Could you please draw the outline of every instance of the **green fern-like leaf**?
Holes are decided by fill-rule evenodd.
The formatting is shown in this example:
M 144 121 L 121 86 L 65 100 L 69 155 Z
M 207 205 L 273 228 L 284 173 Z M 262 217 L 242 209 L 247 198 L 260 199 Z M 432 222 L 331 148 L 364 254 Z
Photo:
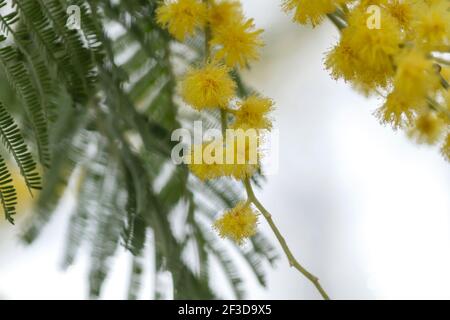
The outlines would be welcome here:
M 14 186 L 12 182 L 11 174 L 8 169 L 4 159 L 0 156 L 0 198 L 6 219 L 11 223 L 14 224 L 14 216 L 16 212 L 15 208 L 17 204 L 17 194 Z
M 15 100 L 4 117 L 0 107 L 0 127 L 6 149 L 13 157 L 32 187 L 37 186 L 27 146 L 34 139 L 40 164 L 44 167 L 42 190 L 39 194 L 31 222 L 24 235 L 25 241 L 32 242 L 50 219 L 62 197 L 62 191 L 72 180 L 77 186 L 74 191 L 76 197 L 75 208 L 70 220 L 64 266 L 72 264 L 81 248 L 89 249 L 89 282 L 91 298 L 100 297 L 105 279 L 114 267 L 113 260 L 121 245 L 127 250 L 133 267 L 130 273 L 129 299 L 137 298 L 143 269 L 149 267 L 149 261 L 143 260 L 144 252 L 153 252 L 156 277 L 169 274 L 172 285 L 169 289 L 175 299 L 215 298 L 219 296 L 212 289 L 211 257 L 215 257 L 230 282 L 236 297 L 244 297 L 244 282 L 231 251 L 237 251 L 247 263 L 260 283 L 264 285 L 263 262 L 272 262 L 273 250 L 267 243 L 254 238 L 247 251 L 237 247 L 222 245 L 208 226 L 217 214 L 242 199 L 242 189 L 233 181 L 221 180 L 205 184 L 191 176 L 187 166 L 171 166 L 171 151 L 176 142 L 171 141 L 171 132 L 182 126 L 188 128 L 198 115 L 185 110 L 178 102 L 176 86 L 177 72 L 193 62 L 203 60 L 204 39 L 198 36 L 186 44 L 177 43 L 155 23 L 155 10 L 160 0 L 101 1 L 97 0 L 12 0 L 13 8 L 6 8 L 6 0 L 0 0 L 4 15 L 0 15 L 0 76 L 7 80 Z M 3 172 L 0 160 L 0 184 L 4 179 L 4 189 L 0 189 L 9 218 L 14 214 L 15 194 L 7 167 Z M 81 30 L 69 30 L 65 25 L 67 5 L 77 5 L 81 12 Z M 206 127 L 217 128 L 220 123 L 219 114 L 212 112 L 202 116 Z M 235 72 L 240 96 L 247 96 L 250 91 Z M 112 25 L 120 27 L 118 33 L 113 35 L 106 30 Z M 164 288 L 155 288 L 155 298 L 163 297 Z M 180 235 L 176 230 L 181 224 L 183 230 Z M 15 123 L 20 123 L 23 136 Z M 21 121 L 14 120 L 16 113 Z
M 1 102 L 0 105 L 0 135 L 3 142 L 8 151 L 11 153 L 15 161 L 18 166 L 28 188 L 30 189 L 42 189 L 40 174 L 36 171 L 36 164 L 31 153 L 29 152 L 22 135 L 18 127 L 10 115 Z

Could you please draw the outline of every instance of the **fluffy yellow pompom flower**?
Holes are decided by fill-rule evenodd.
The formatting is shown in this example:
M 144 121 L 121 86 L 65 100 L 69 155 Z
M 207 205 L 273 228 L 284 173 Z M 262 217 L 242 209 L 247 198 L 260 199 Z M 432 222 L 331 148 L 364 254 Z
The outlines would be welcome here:
M 271 120 L 268 117 L 268 113 L 272 111 L 273 107 L 273 102 L 271 99 L 258 97 L 259 96 L 251 96 L 246 99 L 242 101 L 237 103 L 239 109 L 234 112 L 235 120 L 233 128 L 254 129 L 266 129 L 270 130 L 272 126 Z
M 257 226 L 258 218 L 257 214 L 251 207 L 251 205 L 245 202 L 239 202 L 236 207 L 228 211 L 220 218 L 214 223 L 214 227 L 222 238 L 227 238 L 235 241 L 238 245 L 242 245 L 246 239 L 251 237 L 255 235 Z
M 331 76 L 336 80 L 342 78 L 346 81 L 350 81 L 354 79 L 356 72 L 356 68 L 360 62 L 356 61 L 359 59 L 356 52 L 346 42 L 342 40 L 332 49 L 328 52 L 325 61 L 325 65 L 327 69 L 331 72 Z
M 409 29 L 414 20 L 416 12 L 417 12 L 416 8 L 416 0 L 386 0 L 386 8 L 389 13 L 397 20 L 400 26 L 406 30 L 410 30 Z
M 177 40 L 182 41 L 188 36 L 192 35 L 196 29 L 204 26 L 206 19 L 206 13 L 207 13 L 205 4 L 198 0 L 177 0 L 175 1 L 167 1 L 158 8 L 156 12 L 156 17 L 157 23 L 163 27 L 168 29 L 169 33 L 173 35 Z
M 220 0 L 218 1 L 212 1 L 209 7 L 208 12 L 208 21 L 210 24 L 213 33 L 217 28 L 230 25 L 236 22 L 241 22 L 244 18 L 240 2 L 235 0 Z
M 249 60 L 257 60 L 259 57 L 258 48 L 264 45 L 263 44 L 259 37 L 263 30 L 259 29 L 255 30 L 254 27 L 253 18 L 246 21 L 237 21 L 231 24 L 219 26 L 216 28 L 212 27 L 213 36 L 210 42 L 212 46 L 218 46 L 219 48 L 215 54 L 215 59 L 223 59 L 228 67 L 234 67 L 237 65 L 241 67 L 247 66 Z
M 410 130 L 409 135 L 414 138 L 420 143 L 425 143 L 432 144 L 436 143 L 441 136 L 444 128 L 444 123 L 440 117 L 433 112 L 429 112 L 420 115 L 416 120 L 414 124 L 414 127 Z
M 376 113 L 377 116 L 383 124 L 390 124 L 395 129 L 402 128 L 408 126 L 413 122 L 414 116 L 414 110 L 408 102 L 406 97 L 394 91 L 389 94 L 384 104 Z
M 331 13 L 335 11 L 338 5 L 344 4 L 350 2 L 350 0 L 285 0 L 283 4 L 284 11 L 295 11 L 294 14 L 293 20 L 301 24 L 311 24 L 313 27 L 320 23 L 323 19 L 325 15 Z
M 342 78 L 347 81 L 351 81 L 353 85 L 367 93 L 379 87 L 384 88 L 388 86 L 390 80 L 395 73 L 392 61 L 392 57 L 399 53 L 402 40 L 402 34 L 397 22 L 385 9 L 381 10 L 381 24 L 379 29 L 371 29 L 367 27 L 368 16 L 363 6 L 354 9 L 351 13 L 349 19 L 349 26 L 342 31 L 342 35 L 339 44 L 328 53 L 325 64 L 335 79 Z
M 222 163 L 209 163 L 204 162 L 200 163 L 192 163 L 188 165 L 191 172 L 201 180 L 203 181 L 216 179 L 222 177 L 231 177 L 237 180 L 242 180 L 251 177 L 255 173 L 258 168 L 258 163 L 255 164 L 250 162 L 248 159 L 249 151 L 248 150 L 243 153 L 241 152 L 240 154 L 247 158 L 242 164 L 237 163 L 238 153 L 236 153 L 234 158 L 236 162 L 227 163 L 225 159 Z M 224 149 L 223 154 L 225 155 L 227 151 L 229 149 Z M 259 154 L 255 157 L 258 158 Z
M 186 161 L 191 172 L 203 181 L 207 180 L 214 179 L 224 176 L 224 164 L 225 150 L 221 141 L 211 142 L 206 142 L 201 145 L 192 145 L 188 153 Z
M 227 158 L 223 167 L 224 176 L 229 176 L 234 178 L 237 180 L 242 180 L 246 178 L 250 178 L 258 169 L 261 156 L 260 153 L 260 138 L 256 130 L 251 130 L 248 132 L 247 130 L 240 138 L 238 133 L 235 135 L 239 138 L 228 141 L 225 150 Z M 239 143 L 237 139 L 239 139 L 241 143 Z
M 412 50 L 399 56 L 397 60 L 397 69 L 393 84 L 394 86 L 394 90 L 400 95 L 413 107 L 421 106 L 426 99 L 429 92 L 438 86 L 439 78 L 436 70 L 434 69 L 432 61 L 426 57 L 424 53 L 416 50 Z
M 343 30 L 343 41 L 358 55 L 358 69 L 359 77 L 365 81 L 367 85 L 372 86 L 376 84 L 382 87 L 386 85 L 386 80 L 394 74 L 394 68 L 392 62 L 392 57 L 399 53 L 402 40 L 402 35 L 397 21 L 385 10 L 381 10 L 381 19 L 380 28 L 369 29 L 367 25 L 367 12 L 361 9 L 355 9 L 349 17 L 349 27 Z
M 450 134 L 447 134 L 447 135 L 441 148 L 441 152 L 445 159 L 450 162 Z
M 389 123 L 395 128 L 407 127 L 413 125 L 414 114 L 420 109 L 426 107 L 427 97 L 439 84 L 439 78 L 436 71 L 433 67 L 433 62 L 426 57 L 424 53 L 415 50 L 405 52 L 397 57 L 397 68 L 393 83 L 394 90 L 388 95 L 384 106 L 376 113 L 383 123 Z
M 413 27 L 415 35 L 415 39 L 417 43 L 427 49 L 436 49 L 445 48 L 446 45 L 449 45 L 450 39 L 450 14 L 448 1 L 436 1 L 436 3 L 425 7 L 421 10 L 416 22 Z
M 225 147 L 221 139 L 215 140 L 211 142 L 207 142 L 202 145 L 196 145 L 192 146 L 187 155 L 186 161 L 191 172 L 201 180 L 207 180 L 216 179 L 222 177 L 232 177 L 237 180 L 241 180 L 251 177 L 258 169 L 261 155 L 259 150 L 260 142 L 260 138 L 256 130 L 252 130 L 249 132 L 242 130 L 236 130 L 231 136 L 227 138 Z
M 206 108 L 223 107 L 227 107 L 229 102 L 235 95 L 236 84 L 229 75 L 229 69 L 225 66 L 208 62 L 204 67 L 197 69 L 189 69 L 181 83 L 181 94 L 185 102 L 194 108 L 200 110 Z
M 357 67 L 361 64 L 358 60 L 357 53 L 346 42 L 341 40 L 333 49 L 329 51 L 326 57 L 325 64 L 326 68 L 330 71 L 332 77 L 336 80 L 342 78 L 346 81 L 351 81 L 355 79 L 356 75 Z

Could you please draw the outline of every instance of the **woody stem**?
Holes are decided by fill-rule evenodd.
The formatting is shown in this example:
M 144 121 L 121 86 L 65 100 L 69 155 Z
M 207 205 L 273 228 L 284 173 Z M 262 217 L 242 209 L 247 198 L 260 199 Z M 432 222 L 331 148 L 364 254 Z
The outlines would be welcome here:
M 311 282 L 317 289 L 324 300 L 328 300 L 330 299 L 328 295 L 321 285 L 318 278 L 302 266 L 295 258 L 287 244 L 285 239 L 274 222 L 271 215 L 263 205 L 259 201 L 256 197 L 250 181 L 247 177 L 244 181 L 244 184 L 247 192 L 248 198 L 256 207 L 262 214 L 268 223 L 270 227 L 275 235 L 283 250 L 289 262 L 290 266 L 295 268 Z

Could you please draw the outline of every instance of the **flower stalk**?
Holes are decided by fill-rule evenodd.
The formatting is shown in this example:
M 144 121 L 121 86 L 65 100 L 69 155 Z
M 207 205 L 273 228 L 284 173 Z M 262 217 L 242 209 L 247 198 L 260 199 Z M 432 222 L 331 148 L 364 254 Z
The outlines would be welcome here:
M 271 229 L 275 235 L 285 254 L 291 267 L 294 267 L 314 285 L 324 300 L 328 300 L 330 299 L 328 294 L 323 288 L 320 283 L 318 278 L 302 266 L 295 257 L 287 244 L 285 239 L 274 222 L 272 216 L 256 197 L 249 179 L 245 179 L 244 183 L 249 201 L 254 204 L 264 217 Z

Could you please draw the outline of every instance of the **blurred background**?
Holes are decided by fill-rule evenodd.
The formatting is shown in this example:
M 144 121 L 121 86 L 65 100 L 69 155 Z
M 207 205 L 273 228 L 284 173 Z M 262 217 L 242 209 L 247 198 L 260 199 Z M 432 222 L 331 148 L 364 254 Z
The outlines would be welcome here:
M 401 133 L 380 125 L 372 114 L 381 101 L 365 98 L 344 83 L 332 80 L 323 66 L 324 54 L 338 38 L 337 32 L 328 21 L 315 29 L 295 25 L 281 10 L 280 0 L 242 0 L 246 16 L 255 18 L 257 26 L 265 29 L 264 38 L 266 43 L 261 58 L 244 76 L 248 83 L 264 95 L 276 100 L 275 125 L 280 134 L 279 172 L 271 176 L 258 195 L 269 210 L 300 262 L 320 278 L 323 285 L 333 299 L 450 299 L 450 168 L 436 149 L 416 145 Z M 75 265 L 65 272 L 60 269 L 67 223 L 73 200 L 69 192 L 58 213 L 33 245 L 25 246 L 18 239 L 21 223 L 15 227 L 0 221 L 0 299 L 85 299 L 87 295 L 87 257 L 82 254 Z M 268 289 L 261 288 L 248 272 L 249 299 L 319 299 L 318 295 L 310 283 L 289 267 L 280 251 L 280 258 L 274 269 L 267 267 Z M 103 292 L 104 299 L 125 299 L 129 266 L 122 247 Z M 140 298 L 148 300 L 153 285 L 168 285 L 163 283 L 153 283 L 151 270 L 147 270 Z M 229 290 L 219 275 L 215 290 L 227 298 Z M 265 222 L 259 226 L 273 239 Z

